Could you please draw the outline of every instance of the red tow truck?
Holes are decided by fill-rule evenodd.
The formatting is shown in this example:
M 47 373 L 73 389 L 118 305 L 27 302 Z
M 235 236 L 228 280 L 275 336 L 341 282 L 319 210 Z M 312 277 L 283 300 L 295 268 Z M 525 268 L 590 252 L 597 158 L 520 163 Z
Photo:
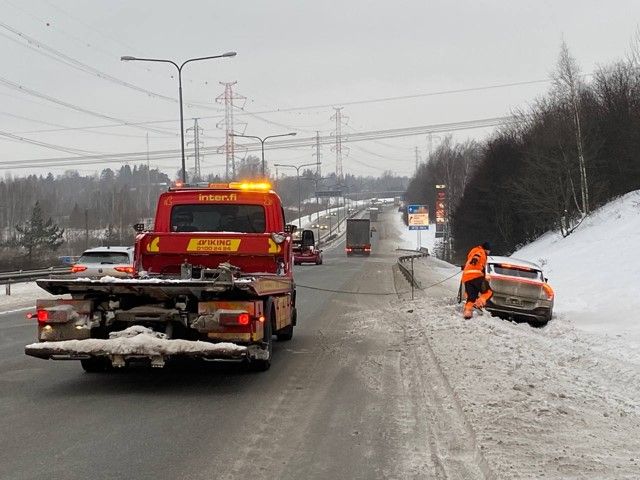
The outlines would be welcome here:
M 176 186 L 159 196 L 154 227 L 146 232 L 143 225 L 136 225 L 134 278 L 53 278 L 37 280 L 37 284 L 46 291 L 66 298 L 37 300 L 35 317 L 38 322 L 38 342 L 25 347 L 25 354 L 44 359 L 78 359 L 87 372 L 96 372 L 140 362 L 161 368 L 169 358 L 196 357 L 208 360 L 225 359 L 245 360 L 255 370 L 267 370 L 271 365 L 273 334 L 281 341 L 291 340 L 296 322 L 296 293 L 293 275 L 292 236 L 295 227 L 286 224 L 280 199 L 267 183 L 234 183 L 203 186 Z

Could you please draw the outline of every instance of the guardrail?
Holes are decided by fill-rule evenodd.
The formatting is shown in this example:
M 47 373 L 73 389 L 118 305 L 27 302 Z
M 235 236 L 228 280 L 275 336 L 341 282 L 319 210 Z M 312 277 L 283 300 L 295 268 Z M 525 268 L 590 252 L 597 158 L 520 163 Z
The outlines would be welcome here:
M 411 255 L 404 255 L 399 257 L 397 263 L 401 272 L 411 285 L 411 299 L 414 300 L 414 292 L 415 288 L 422 289 L 421 285 L 415 277 L 414 272 L 414 260 L 418 258 L 429 256 L 428 248 L 422 247 L 418 250 L 413 250 L 397 249 L 401 251 L 408 251 L 415 252 Z M 406 263 L 410 263 L 410 267 L 407 266 Z
M 45 269 L 29 270 L 21 270 L 17 271 L 0 273 L 0 285 L 5 285 L 5 291 L 6 295 L 11 295 L 11 284 L 24 282 L 34 280 L 40 278 L 47 277 L 52 275 L 67 274 L 71 272 L 71 267 L 50 267 Z

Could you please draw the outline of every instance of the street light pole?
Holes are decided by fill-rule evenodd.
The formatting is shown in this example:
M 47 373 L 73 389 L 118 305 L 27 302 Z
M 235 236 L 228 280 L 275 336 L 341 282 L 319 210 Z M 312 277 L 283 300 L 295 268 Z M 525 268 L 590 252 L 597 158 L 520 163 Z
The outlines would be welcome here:
M 185 145 L 184 138 L 184 122 L 183 109 L 182 86 L 182 70 L 185 65 L 190 62 L 227 57 L 232 57 L 236 56 L 236 52 L 227 52 L 220 55 L 201 57 L 192 58 L 185 61 L 180 65 L 173 61 L 167 59 L 141 58 L 130 56 L 121 56 L 121 61 L 141 61 L 152 62 L 169 63 L 176 67 L 178 72 L 179 88 L 180 125 L 181 141 L 181 153 L 182 181 L 186 183 Z
M 301 189 L 299 172 L 301 168 L 316 165 L 319 163 L 315 162 L 311 163 L 303 164 L 298 166 L 282 164 L 274 164 L 275 167 L 292 168 L 296 170 L 297 183 L 298 189 L 298 221 L 299 225 L 298 226 L 301 230 Z
M 263 138 L 258 136 L 239 134 L 232 133 L 231 136 L 236 137 L 251 138 L 256 139 L 261 142 L 261 151 L 262 167 L 261 165 L 262 176 L 265 177 L 265 143 L 267 139 L 279 137 L 291 136 L 295 136 L 298 134 L 295 132 L 288 132 L 290 133 L 282 134 L 272 135 L 264 137 Z

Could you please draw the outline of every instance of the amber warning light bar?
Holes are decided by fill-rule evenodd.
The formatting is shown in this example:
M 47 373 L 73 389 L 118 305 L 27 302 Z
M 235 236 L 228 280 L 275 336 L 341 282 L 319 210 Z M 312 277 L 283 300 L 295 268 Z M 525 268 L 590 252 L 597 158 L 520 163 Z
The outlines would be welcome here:
M 201 188 L 218 189 L 238 190 L 247 191 L 268 191 L 272 189 L 272 185 L 268 182 L 241 182 L 219 183 L 208 183 L 186 184 L 181 181 L 175 181 L 171 188 L 172 190 L 179 189 L 203 189 Z

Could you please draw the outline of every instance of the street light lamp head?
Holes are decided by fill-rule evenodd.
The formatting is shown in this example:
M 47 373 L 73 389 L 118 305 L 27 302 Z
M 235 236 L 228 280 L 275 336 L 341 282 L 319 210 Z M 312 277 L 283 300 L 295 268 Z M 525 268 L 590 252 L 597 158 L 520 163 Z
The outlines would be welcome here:
M 237 55 L 237 52 L 231 51 L 229 52 L 225 52 L 227 53 L 222 54 L 222 57 L 233 57 Z
M 132 56 L 121 56 L 121 61 L 128 61 L 137 60 L 137 58 Z

